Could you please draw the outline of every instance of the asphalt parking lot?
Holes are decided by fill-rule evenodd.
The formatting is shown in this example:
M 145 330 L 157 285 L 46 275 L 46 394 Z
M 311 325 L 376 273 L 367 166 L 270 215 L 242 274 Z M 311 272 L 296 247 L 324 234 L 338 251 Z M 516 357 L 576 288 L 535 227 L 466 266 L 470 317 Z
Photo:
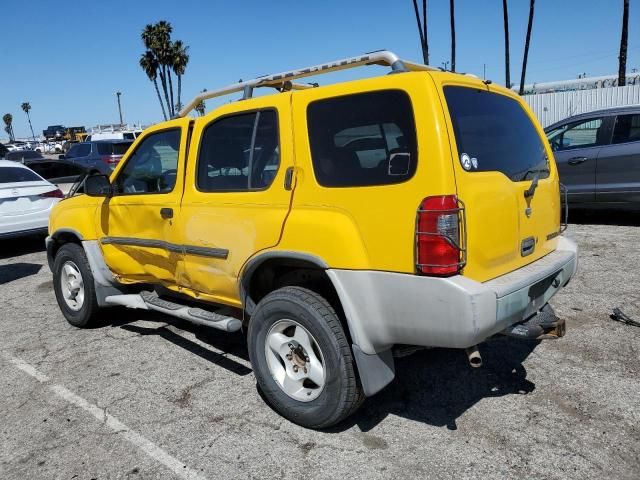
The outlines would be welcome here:
M 226 334 L 191 325 L 150 312 L 109 309 L 100 327 L 81 331 L 68 325 L 57 308 L 41 239 L 0 241 L 0 479 L 285 478 L 594 478 L 637 479 L 640 471 L 640 329 L 608 319 L 614 306 L 640 321 L 640 222 L 633 215 L 614 215 L 580 216 L 567 232 L 581 247 L 579 274 L 553 302 L 557 313 L 567 319 L 567 336 L 559 340 L 532 344 L 499 337 L 480 346 L 485 366 L 470 370 L 463 351 L 427 350 L 398 360 L 396 381 L 380 394 L 367 400 L 359 412 L 345 423 L 325 432 L 309 431 L 285 421 L 263 403 L 255 384 L 242 334 Z

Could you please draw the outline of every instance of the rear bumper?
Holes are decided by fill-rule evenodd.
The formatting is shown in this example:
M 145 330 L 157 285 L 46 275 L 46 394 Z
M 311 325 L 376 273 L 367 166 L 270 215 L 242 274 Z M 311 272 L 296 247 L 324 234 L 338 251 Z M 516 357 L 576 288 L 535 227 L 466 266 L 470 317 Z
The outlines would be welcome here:
M 522 321 L 543 307 L 575 274 L 577 267 L 577 246 L 569 239 L 561 237 L 556 251 L 522 268 L 488 282 L 480 283 L 462 276 L 443 278 L 424 277 L 396 273 L 369 271 L 328 270 L 344 309 L 353 341 L 363 355 L 372 355 L 385 351 L 395 344 L 405 344 L 435 347 L 464 348 L 475 345 L 510 325 Z

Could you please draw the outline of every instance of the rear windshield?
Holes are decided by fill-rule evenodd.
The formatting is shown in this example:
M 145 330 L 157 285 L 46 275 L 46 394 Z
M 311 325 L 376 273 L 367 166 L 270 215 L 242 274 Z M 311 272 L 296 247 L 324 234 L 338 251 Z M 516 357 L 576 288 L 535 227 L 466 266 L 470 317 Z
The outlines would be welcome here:
M 123 155 L 131 144 L 132 142 L 113 143 L 109 142 L 103 143 L 96 143 L 99 155 Z
M 513 181 L 520 181 L 532 178 L 538 172 L 540 178 L 548 178 L 548 161 L 543 143 L 530 119 L 517 101 L 506 96 L 474 88 L 451 86 L 444 88 L 444 93 L 453 125 L 460 161 L 464 169 L 470 171 L 500 171 Z
M 11 152 L 6 155 L 6 159 L 11 160 L 35 159 L 44 158 L 38 152 L 32 151 L 17 151 Z
M 0 184 L 5 183 L 27 182 L 36 181 L 41 181 L 42 179 L 36 174 L 30 170 L 26 168 L 16 167 L 0 167 Z

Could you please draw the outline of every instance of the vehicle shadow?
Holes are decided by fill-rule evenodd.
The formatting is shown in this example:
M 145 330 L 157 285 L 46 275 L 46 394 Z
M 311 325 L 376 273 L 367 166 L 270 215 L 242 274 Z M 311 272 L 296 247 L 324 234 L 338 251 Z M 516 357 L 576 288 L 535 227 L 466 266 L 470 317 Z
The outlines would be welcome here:
M 396 377 L 393 383 L 379 394 L 367 399 L 355 415 L 328 431 L 338 433 L 356 425 L 363 433 L 369 431 L 391 414 L 434 426 L 457 430 L 456 420 L 466 411 L 485 398 L 516 394 L 526 394 L 535 390 L 535 384 L 526 379 L 527 372 L 522 364 L 540 342 L 536 341 L 520 341 L 498 336 L 478 346 L 483 358 L 483 366 L 479 368 L 470 368 L 466 355 L 462 350 L 442 349 L 429 349 L 396 360 Z
M 42 264 L 28 263 L 20 262 L 4 265 L 0 265 L 0 285 L 1 285 L 36 274 L 40 271 L 43 266 Z
M 584 224 L 589 225 L 593 224 L 600 225 L 633 226 L 640 226 L 640 211 L 603 210 L 579 210 L 573 209 L 569 211 L 569 224 Z
M 45 251 L 45 237 L 41 235 L 27 237 L 7 239 L 0 241 L 0 259 L 5 259 L 33 253 Z
M 207 327 L 196 325 L 189 322 L 154 311 L 136 310 L 114 308 L 103 310 L 101 321 L 94 327 L 101 328 L 106 326 L 115 327 L 143 336 L 158 336 L 163 339 L 237 375 L 242 376 L 249 375 L 253 371 L 244 364 L 234 360 L 234 357 L 247 361 L 249 360 L 246 344 L 246 340 L 243 334 L 230 334 Z M 196 339 L 206 345 L 204 346 L 172 331 L 167 324 L 175 327 L 182 331 L 189 332 L 195 335 Z M 164 323 L 158 326 L 143 326 L 130 324 L 139 320 L 143 320 Z M 209 350 L 208 346 L 214 348 Z

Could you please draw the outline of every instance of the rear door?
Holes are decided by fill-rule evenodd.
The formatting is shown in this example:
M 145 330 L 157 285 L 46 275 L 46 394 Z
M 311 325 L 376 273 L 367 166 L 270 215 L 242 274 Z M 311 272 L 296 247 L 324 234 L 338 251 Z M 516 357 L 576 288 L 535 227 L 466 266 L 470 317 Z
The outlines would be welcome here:
M 547 136 L 554 152 L 561 183 L 567 187 L 569 203 L 586 203 L 595 201 L 596 181 L 596 168 L 598 156 L 602 150 L 602 146 L 608 144 L 611 130 L 610 118 L 605 116 L 594 116 L 565 124 L 549 132 Z
M 240 305 L 237 279 L 241 268 L 249 258 L 260 251 L 277 245 L 290 206 L 292 190 L 285 187 L 286 171 L 294 165 L 290 106 L 291 94 L 281 94 L 242 101 L 242 110 L 238 111 L 238 104 L 230 104 L 197 121 L 193 129 L 183 202 L 178 217 L 180 242 L 184 247 L 184 263 L 178 274 L 178 282 L 181 287 L 189 289 L 199 297 L 232 305 Z
M 602 148 L 598 156 L 596 172 L 596 202 L 620 204 L 631 203 L 640 204 L 640 113 L 635 114 L 618 115 L 615 119 L 611 144 Z
M 515 270 L 553 251 L 556 247 L 560 216 L 558 176 L 550 149 L 541 129 L 523 102 L 505 89 L 490 87 L 471 79 L 456 79 L 455 83 L 443 83 L 443 97 L 449 114 L 447 119 L 458 194 L 465 206 L 467 247 L 467 263 L 462 274 L 480 281 L 485 281 Z M 524 195 L 527 190 L 533 193 L 529 196 Z

